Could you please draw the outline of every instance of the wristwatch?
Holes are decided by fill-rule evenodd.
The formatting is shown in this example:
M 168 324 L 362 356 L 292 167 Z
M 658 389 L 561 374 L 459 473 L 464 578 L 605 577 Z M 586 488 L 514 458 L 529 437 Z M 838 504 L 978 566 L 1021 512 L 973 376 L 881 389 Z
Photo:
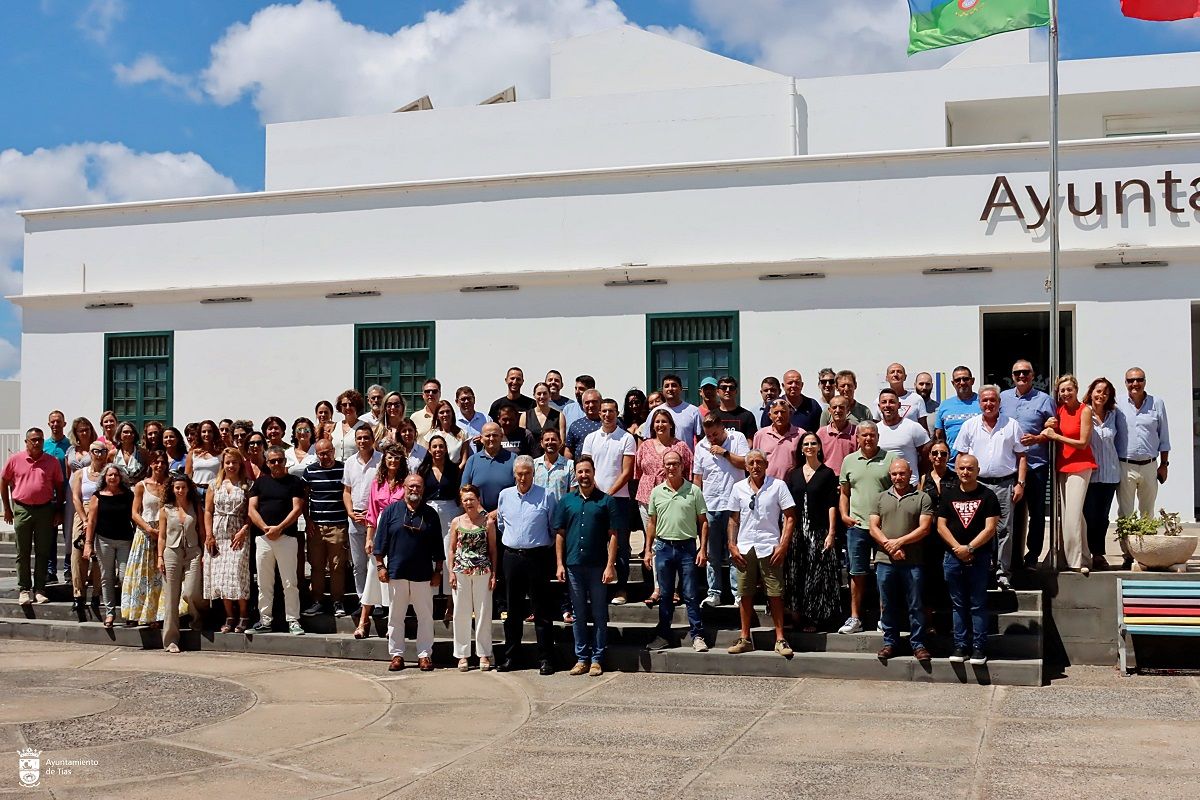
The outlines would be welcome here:
M 972 544 L 967 544 L 966 547 L 967 548 L 969 553 L 973 555 L 976 551 Z

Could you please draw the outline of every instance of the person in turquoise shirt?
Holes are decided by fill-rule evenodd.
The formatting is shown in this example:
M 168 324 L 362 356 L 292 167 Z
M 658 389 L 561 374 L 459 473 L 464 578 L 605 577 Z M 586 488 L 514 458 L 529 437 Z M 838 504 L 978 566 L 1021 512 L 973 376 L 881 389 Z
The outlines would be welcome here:
M 965 366 L 957 366 L 952 373 L 952 382 L 956 391 L 956 395 L 943 400 L 936 413 L 935 430 L 935 440 L 946 442 L 951 447 L 951 464 L 958 453 L 955 446 L 960 427 L 966 420 L 981 414 L 978 397 L 973 388 L 975 380 L 971 370 Z

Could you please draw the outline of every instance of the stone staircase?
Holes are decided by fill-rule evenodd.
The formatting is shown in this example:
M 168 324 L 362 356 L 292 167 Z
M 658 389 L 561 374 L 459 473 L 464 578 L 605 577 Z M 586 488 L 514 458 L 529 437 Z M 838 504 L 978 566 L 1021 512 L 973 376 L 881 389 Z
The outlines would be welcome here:
M 874 629 L 854 635 L 789 631 L 788 639 L 796 654 L 788 660 L 773 653 L 774 635 L 765 607 L 759 604 L 752 636 L 757 650 L 733 656 L 724 650 L 738 638 L 738 609 L 731 605 L 702 609 L 708 653 L 691 650 L 684 608 L 677 608 L 672 621 L 673 639 L 684 646 L 653 652 L 644 648 L 653 639 L 659 611 L 640 602 L 648 592 L 639 563 L 631 566 L 631 601 L 624 606 L 610 606 L 608 670 L 672 673 L 858 679 L 1011 685 L 1041 685 L 1043 681 L 1043 594 L 1039 589 L 989 593 L 990 624 L 989 663 L 982 668 L 947 661 L 952 645 L 950 611 L 935 609 L 931 623 L 937 632 L 926 641 L 935 659 L 925 666 L 906 654 L 881 663 L 874 654 L 882 645 L 882 635 Z M 0 588 L 0 625 L 0 637 L 148 648 L 161 648 L 161 632 L 144 627 L 126 628 L 119 619 L 113 630 L 105 630 L 92 605 L 77 613 L 71 609 L 69 585 L 55 584 L 46 589 L 52 603 L 20 607 L 13 577 L 15 573 L 15 547 L 11 531 L 0 531 Z M 371 638 L 354 640 L 355 615 L 339 618 L 326 614 L 300 618 L 307 635 L 293 636 L 281 631 L 265 635 L 222 634 L 217 631 L 224 619 L 221 613 L 211 608 L 204 617 L 204 630 L 183 631 L 182 649 L 373 660 L 387 660 L 386 619 L 375 619 Z M 451 629 L 441 621 L 443 601 L 435 602 L 435 663 L 453 665 Z M 560 621 L 554 624 L 554 639 L 560 667 L 574 662 L 572 629 Z M 409 615 L 406 659 L 415 663 L 415 620 Z M 503 639 L 503 622 L 492 620 L 494 640 Z M 524 624 L 523 642 L 535 641 L 532 623 Z

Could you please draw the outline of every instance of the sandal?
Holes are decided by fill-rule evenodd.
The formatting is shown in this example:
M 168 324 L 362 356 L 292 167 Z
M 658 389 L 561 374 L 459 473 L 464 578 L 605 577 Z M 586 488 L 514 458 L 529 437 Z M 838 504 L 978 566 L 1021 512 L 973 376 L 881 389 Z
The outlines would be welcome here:
M 219 630 L 222 633 L 229 633 L 233 631 L 235 620 L 231 617 L 227 617 L 224 623 Z
M 239 634 L 243 634 L 249 626 L 250 622 L 249 618 L 239 618 L 237 625 L 234 627 L 233 632 Z
M 355 639 L 364 639 L 369 637 L 369 629 L 367 623 L 361 623 L 355 630 L 353 635 Z
M 493 666 L 490 659 L 486 657 L 481 657 L 479 661 L 479 670 L 485 672 L 493 670 Z
M 148 623 L 148 628 L 151 630 L 159 630 L 161 627 L 161 623 L 156 620 Z
M 104 618 L 103 627 L 108 630 L 112 630 L 114 626 L 115 617 L 111 613 Z
M 660 594 L 658 590 L 655 590 L 652 594 L 643 601 L 646 607 L 652 608 L 660 601 Z
M 469 666 L 469 662 L 467 658 L 460 658 L 458 662 L 458 670 L 461 672 L 468 672 L 470 668 Z

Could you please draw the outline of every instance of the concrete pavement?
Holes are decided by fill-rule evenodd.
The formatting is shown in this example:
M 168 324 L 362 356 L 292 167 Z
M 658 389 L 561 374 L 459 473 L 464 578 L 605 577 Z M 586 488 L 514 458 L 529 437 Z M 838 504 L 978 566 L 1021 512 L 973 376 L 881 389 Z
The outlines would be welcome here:
M 381 663 L 194 652 L 173 656 L 157 651 L 25 641 L 0 641 L 0 749 L 13 759 L 0 792 L 24 797 L 121 798 L 394 798 L 533 797 L 1038 798 L 1106 796 L 1160 800 L 1193 797 L 1200 764 L 1200 678 L 1120 676 L 1105 668 L 1072 668 L 1067 678 L 1040 688 L 615 673 L 598 678 L 453 671 L 387 673 Z M 40 786 L 31 790 L 18 784 L 16 751 L 29 745 L 41 750 Z

